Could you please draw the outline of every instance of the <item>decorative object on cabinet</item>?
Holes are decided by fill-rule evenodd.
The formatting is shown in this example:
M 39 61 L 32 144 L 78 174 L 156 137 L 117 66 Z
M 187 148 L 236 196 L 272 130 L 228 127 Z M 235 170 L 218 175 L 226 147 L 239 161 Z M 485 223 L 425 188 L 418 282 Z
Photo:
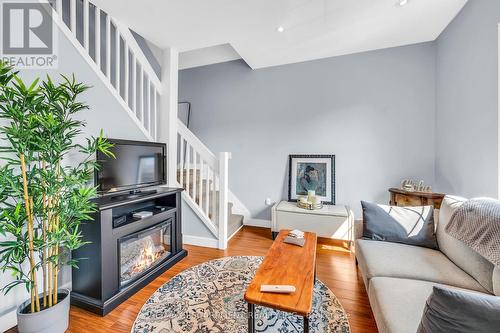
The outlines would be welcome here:
M 425 185 L 423 180 L 422 180 L 418 182 L 410 179 L 406 179 L 401 182 L 401 189 L 403 190 L 410 191 L 423 192 L 428 193 L 432 193 L 432 187 L 429 185 Z

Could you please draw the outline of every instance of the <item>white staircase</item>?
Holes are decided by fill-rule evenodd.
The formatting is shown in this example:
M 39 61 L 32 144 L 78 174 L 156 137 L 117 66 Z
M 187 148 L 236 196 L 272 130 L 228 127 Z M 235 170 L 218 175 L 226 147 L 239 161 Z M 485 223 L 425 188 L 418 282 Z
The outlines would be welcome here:
M 143 53 L 129 29 L 87 0 L 56 0 L 53 10 L 53 17 L 60 29 L 73 44 L 119 102 L 123 108 L 136 123 L 141 131 L 152 141 L 156 140 L 158 132 L 157 125 L 159 100 L 161 96 L 161 82 Z
M 229 202 L 228 175 L 228 165 L 232 153 L 222 152 L 216 157 L 179 119 L 178 124 L 177 157 L 177 182 L 186 189 L 183 193 L 185 200 L 216 238 L 218 238 L 219 248 L 225 249 L 229 238 L 235 234 L 243 224 L 243 216 L 232 212 L 233 204 Z
M 154 141 L 160 139 L 158 122 L 160 118 L 160 100 L 166 85 L 158 77 L 129 29 L 88 0 L 57 0 L 52 3 L 53 17 L 56 23 L 123 108 L 149 140 Z M 177 131 L 177 151 L 168 151 L 168 157 L 177 159 L 177 177 L 178 185 L 184 187 L 183 197 L 185 201 L 212 233 L 217 240 L 219 248 L 226 249 L 228 239 L 243 225 L 243 216 L 231 213 L 232 206 L 229 202 L 228 179 L 228 164 L 232 154 L 225 152 L 216 156 L 179 120 L 176 125 Z M 178 82 L 166 82 L 171 85 Z

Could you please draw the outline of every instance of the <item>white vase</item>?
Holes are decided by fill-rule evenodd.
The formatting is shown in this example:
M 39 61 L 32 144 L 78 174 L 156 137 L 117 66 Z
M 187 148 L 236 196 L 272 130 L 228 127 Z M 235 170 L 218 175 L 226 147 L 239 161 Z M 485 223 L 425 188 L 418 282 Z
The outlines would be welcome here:
M 58 297 L 60 301 L 54 306 L 35 313 L 23 313 L 24 309 L 30 305 L 31 300 L 29 299 L 19 306 L 17 310 L 18 329 L 19 333 L 64 333 L 67 329 L 69 325 L 70 293 L 70 291 L 66 289 L 60 289 L 58 292 L 59 296 Z M 39 294 L 39 298 L 42 299 L 43 294 Z

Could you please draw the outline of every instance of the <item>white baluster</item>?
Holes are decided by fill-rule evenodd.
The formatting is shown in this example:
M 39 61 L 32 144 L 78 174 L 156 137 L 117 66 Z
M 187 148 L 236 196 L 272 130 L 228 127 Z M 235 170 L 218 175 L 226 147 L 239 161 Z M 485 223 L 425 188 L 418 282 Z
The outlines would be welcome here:
M 76 11 L 76 0 L 71 0 L 70 3 L 70 29 L 74 36 L 76 36 Z
M 145 126 L 149 133 L 151 133 L 151 125 L 150 127 L 151 121 L 151 94 L 150 92 L 151 84 L 148 77 L 146 77 L 146 102 L 147 106 L 146 110 L 147 114 L 147 121 L 144 122 L 144 126 Z
M 180 144 L 179 151 L 180 152 L 179 159 L 178 170 L 180 170 L 180 177 L 179 175 L 180 180 L 179 182 L 182 187 L 184 187 L 184 181 L 183 183 L 184 177 L 184 140 L 182 136 L 183 135 L 179 135 L 179 140 Z
M 216 182 L 217 176 L 215 168 L 212 173 L 212 178 L 213 182 L 212 183 L 212 215 L 211 219 L 217 226 L 218 224 L 218 215 L 217 208 L 218 210 L 217 203 L 217 199 L 216 201 L 217 195 L 217 191 Z
M 115 50 L 116 48 L 115 57 L 115 73 L 116 85 L 116 89 L 119 95 L 121 95 L 120 90 L 120 72 L 121 68 L 120 43 L 121 39 L 119 31 L 116 25 L 115 26 Z
M 125 97 L 125 101 L 128 106 L 129 102 L 129 54 L 128 45 L 126 41 L 124 40 L 124 63 L 125 68 L 124 73 L 124 83 Z
M 203 201 L 204 197 L 203 190 L 203 178 L 204 162 L 201 157 L 201 154 L 199 164 L 200 164 L 199 175 L 199 186 L 198 190 L 199 194 L 199 204 L 198 202 L 199 207 L 203 210 Z
M 111 49 L 112 45 L 111 40 L 111 19 L 109 15 L 107 15 L 106 18 L 106 75 L 110 82 L 111 82 Z
M 139 98 L 140 106 L 140 119 L 143 124 L 144 124 L 144 74 L 142 66 L 140 68 L 139 74 L 140 72 L 140 79 L 139 83 L 140 87 L 140 94 Z
M 206 172 L 206 176 L 205 195 L 205 205 L 204 209 L 207 215 L 208 216 L 209 216 L 210 198 L 210 167 L 207 162 Z
M 88 0 L 83 0 L 83 45 L 85 49 L 89 52 L 89 4 Z
M 153 94 L 154 92 L 153 101 L 153 106 L 154 104 L 153 113 L 152 134 L 155 139 L 157 138 L 157 129 L 158 123 L 157 125 L 158 106 L 157 90 L 153 87 Z
M 132 109 L 137 117 L 137 66 L 137 61 L 134 54 L 132 52 L 131 56 L 132 66 L 132 79 L 131 77 L 132 83 L 132 101 L 131 106 L 132 104 Z
M 186 158 L 185 162 L 186 168 L 186 185 L 185 189 L 188 196 L 191 196 L 190 191 L 190 167 L 191 151 L 191 147 L 188 141 L 186 139 Z
M 99 8 L 95 7 L 95 58 L 96 64 L 98 67 L 101 72 L 101 11 Z
M 196 149 L 195 151 L 193 147 L 193 176 L 192 174 L 193 180 L 193 199 L 196 203 L 197 193 L 197 173 L 198 169 L 197 158 L 197 154 Z

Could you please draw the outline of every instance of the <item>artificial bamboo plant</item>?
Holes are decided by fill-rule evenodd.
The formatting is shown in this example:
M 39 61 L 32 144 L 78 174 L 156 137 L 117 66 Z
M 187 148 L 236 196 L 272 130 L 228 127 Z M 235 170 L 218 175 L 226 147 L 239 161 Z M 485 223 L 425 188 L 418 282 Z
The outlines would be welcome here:
M 3 272 L 10 271 L 15 279 L 1 289 L 6 294 L 18 285 L 24 285 L 30 294 L 31 300 L 28 312 L 34 313 L 58 303 L 58 276 L 62 265 L 76 266 L 76 259 L 70 259 L 69 252 L 84 245 L 79 226 L 96 209 L 91 199 L 96 195 L 96 188 L 88 182 L 97 166 L 94 156 L 98 150 L 111 157 L 111 145 L 102 135 L 84 140 L 85 144 L 76 143 L 86 122 L 75 118 L 76 114 L 89 108 L 86 104 L 79 101 L 79 96 L 87 90 L 88 86 L 76 82 L 74 78 L 62 77 L 61 83 L 55 83 L 48 77 L 44 81 L 37 80 L 26 86 L 9 65 L 0 62 L 0 125 L 0 152 L 1 156 L 0 179 L 0 233 L 4 239 L 0 243 L 0 268 Z M 44 297 L 37 297 L 41 286 Z

